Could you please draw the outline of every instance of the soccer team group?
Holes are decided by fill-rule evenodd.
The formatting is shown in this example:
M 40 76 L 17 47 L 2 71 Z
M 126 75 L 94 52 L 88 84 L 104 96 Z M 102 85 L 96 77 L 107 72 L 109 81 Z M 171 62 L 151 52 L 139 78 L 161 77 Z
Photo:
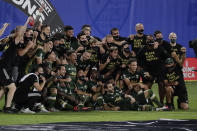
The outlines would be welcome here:
M 0 100 L 5 95 L 5 104 L 2 111 L 6 113 L 20 112 L 27 113 L 45 112 L 68 111 L 105 110 L 117 111 L 122 110 L 147 111 L 175 110 L 173 97 L 178 95 L 177 103 L 179 109 L 188 110 L 188 97 L 183 75 L 182 68 L 186 55 L 186 48 L 176 43 L 177 36 L 173 32 L 169 34 L 169 42 L 163 39 L 162 32 L 158 31 L 154 31 L 154 35 L 148 35 L 144 34 L 144 26 L 140 23 L 136 24 L 136 34 L 125 37 L 120 36 L 118 28 L 112 28 L 109 34 L 102 39 L 91 35 L 91 25 L 83 25 L 80 32 L 75 38 L 73 27 L 68 25 L 64 27 L 63 33 L 57 33 L 50 36 L 50 25 L 45 25 L 36 19 L 34 26 L 27 28 L 28 24 L 33 18 L 29 17 L 23 26 L 18 26 L 7 37 L 0 39 L 0 49 L 3 53 L 0 60 Z M 154 93 L 151 88 L 154 83 L 158 84 L 159 99 Z M 6 29 L 8 25 L 6 22 L 0 32 L 1 36 Z

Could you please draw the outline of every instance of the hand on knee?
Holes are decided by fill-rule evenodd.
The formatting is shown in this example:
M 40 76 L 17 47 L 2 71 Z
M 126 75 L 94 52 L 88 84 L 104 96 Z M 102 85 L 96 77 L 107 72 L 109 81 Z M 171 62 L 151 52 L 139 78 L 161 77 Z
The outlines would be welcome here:
M 10 90 L 8 91 L 15 92 L 16 91 L 16 87 L 14 83 L 11 84 L 6 87 Z

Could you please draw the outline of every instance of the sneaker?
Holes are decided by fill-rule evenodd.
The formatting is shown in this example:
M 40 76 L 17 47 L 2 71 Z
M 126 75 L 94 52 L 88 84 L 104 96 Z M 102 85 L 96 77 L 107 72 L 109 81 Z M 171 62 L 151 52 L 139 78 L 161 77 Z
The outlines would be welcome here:
M 169 110 L 168 106 L 162 106 L 164 107 L 156 108 L 156 111 L 169 111 Z
M 103 106 L 97 106 L 96 105 L 95 110 L 103 110 Z
M 43 112 L 48 113 L 49 111 L 43 106 L 45 105 L 41 105 L 40 108 L 40 112 Z
M 57 109 L 53 107 L 54 108 L 51 108 L 47 109 L 51 112 L 57 112 L 61 111 Z
M 25 113 L 34 114 L 35 112 L 30 110 L 29 108 L 27 108 L 19 110 L 23 113 Z

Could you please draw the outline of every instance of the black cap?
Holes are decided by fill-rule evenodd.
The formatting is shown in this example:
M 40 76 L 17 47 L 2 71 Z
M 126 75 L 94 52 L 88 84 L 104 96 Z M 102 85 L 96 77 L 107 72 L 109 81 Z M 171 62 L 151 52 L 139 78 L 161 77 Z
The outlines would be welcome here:
M 165 61 L 166 66 L 167 65 L 172 64 L 174 64 L 174 62 L 173 58 L 167 58 Z

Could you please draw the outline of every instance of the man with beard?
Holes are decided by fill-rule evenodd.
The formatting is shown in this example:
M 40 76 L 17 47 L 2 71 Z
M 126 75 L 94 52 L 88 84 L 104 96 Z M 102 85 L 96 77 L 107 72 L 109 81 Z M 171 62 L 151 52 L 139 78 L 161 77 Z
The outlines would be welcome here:
M 79 47 L 77 39 L 74 37 L 74 30 L 72 26 L 68 25 L 64 27 L 65 42 L 65 46 L 67 50 L 75 50 Z
M 173 104 L 172 106 L 174 96 L 178 96 L 177 103 L 179 109 L 188 110 L 188 97 L 187 90 L 185 85 L 184 78 L 182 70 L 183 65 L 184 61 L 181 61 L 181 64 L 175 63 L 173 59 L 171 58 L 167 58 L 165 62 L 165 65 L 166 69 L 164 73 L 164 80 L 166 91 L 166 95 L 167 95 L 166 99 L 167 101 L 167 105 L 170 111 L 171 110 L 173 109 Z M 182 49 L 183 54 L 182 54 L 181 58 L 185 57 L 185 52 L 186 52 L 185 48 L 184 50 Z
M 19 86 L 16 91 L 14 97 L 14 102 L 17 109 L 21 110 L 21 112 L 26 113 L 36 113 L 32 110 L 35 110 L 35 107 L 40 105 L 41 101 L 41 92 L 43 89 L 45 85 L 46 80 L 45 79 L 43 76 L 43 70 L 42 66 L 38 66 L 35 72 L 36 73 L 30 73 L 24 76 L 19 82 Z M 41 110 L 44 108 L 40 108 Z M 43 82 L 40 82 L 41 81 Z
M 86 50 L 90 48 L 89 45 L 89 43 L 86 36 L 84 32 L 80 32 L 77 36 L 79 46 L 76 50 L 75 53 L 76 51 L 77 55 L 82 53 Z
M 137 56 L 139 52 L 146 44 L 146 36 L 147 35 L 143 34 L 144 30 L 144 27 L 142 23 L 137 23 L 136 26 L 136 30 L 137 34 L 135 35 L 130 35 L 129 38 L 129 43 L 131 44 L 132 48 L 132 50 L 136 56 Z

